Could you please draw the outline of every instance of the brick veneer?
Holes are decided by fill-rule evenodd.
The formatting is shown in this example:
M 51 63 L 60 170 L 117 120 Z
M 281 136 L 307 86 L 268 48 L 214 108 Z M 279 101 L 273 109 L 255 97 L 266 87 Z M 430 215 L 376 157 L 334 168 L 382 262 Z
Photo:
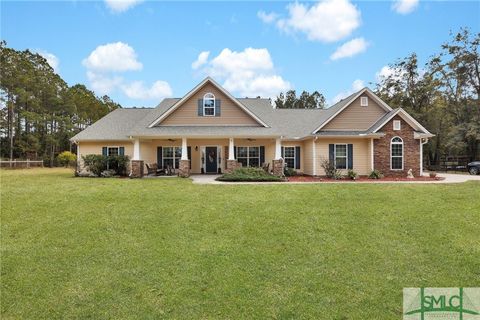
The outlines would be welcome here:
M 378 131 L 385 134 L 385 136 L 379 139 L 374 139 L 374 168 L 380 171 L 387 176 L 399 176 L 406 177 L 409 169 L 412 169 L 414 176 L 420 176 L 420 139 L 414 139 L 414 131 L 412 127 L 404 121 L 401 117 L 397 115 L 392 119 L 383 127 Z M 391 139 L 396 136 L 402 138 L 404 151 L 404 163 L 403 170 L 390 170 L 390 147 Z M 401 120 L 401 130 L 393 130 L 393 120 Z
M 142 178 L 144 174 L 144 161 L 140 160 L 132 160 L 131 163 L 131 168 L 130 177 L 133 178 Z
M 190 176 L 190 160 L 180 160 L 179 162 L 179 166 L 178 175 L 181 177 L 185 177 L 185 178 Z
M 284 174 L 284 161 L 283 159 L 280 159 L 276 160 L 272 160 L 272 171 L 273 175 L 282 177 Z
M 236 169 L 242 167 L 242 163 L 241 163 L 236 160 L 227 160 L 226 164 L 226 168 L 225 172 L 227 173 L 231 173 L 232 172 Z

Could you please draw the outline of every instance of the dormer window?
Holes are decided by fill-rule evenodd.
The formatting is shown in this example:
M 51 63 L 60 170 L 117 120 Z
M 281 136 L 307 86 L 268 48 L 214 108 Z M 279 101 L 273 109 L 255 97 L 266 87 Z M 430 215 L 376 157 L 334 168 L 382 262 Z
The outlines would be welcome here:
M 361 97 L 361 106 L 363 107 L 367 107 L 368 105 L 368 97 Z
M 206 116 L 215 116 L 215 98 L 214 94 L 210 93 L 206 93 L 203 98 L 203 115 Z

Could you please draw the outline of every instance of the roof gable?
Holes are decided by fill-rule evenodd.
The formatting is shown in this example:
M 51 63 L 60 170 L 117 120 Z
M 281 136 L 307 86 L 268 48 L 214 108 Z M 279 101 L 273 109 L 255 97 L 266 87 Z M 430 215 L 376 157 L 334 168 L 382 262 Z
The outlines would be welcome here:
M 346 109 L 350 106 L 356 101 L 363 95 L 367 95 L 381 108 L 386 112 L 389 112 L 393 109 L 389 106 L 368 88 L 364 88 L 358 92 L 351 95 L 343 100 L 339 101 L 338 103 L 328 109 L 333 109 L 331 116 L 312 132 L 315 134 L 340 115 Z M 360 128 L 351 128 L 354 129 L 362 129 Z
M 397 109 L 393 110 L 380 119 L 371 127 L 369 131 L 375 133 L 382 129 L 389 121 L 397 115 L 399 116 L 408 124 L 414 129 L 422 133 L 431 135 L 432 134 L 402 108 Z
M 259 125 L 265 127 L 269 127 L 266 123 L 245 106 L 211 78 L 208 77 L 199 84 L 182 98 L 175 103 L 159 117 L 149 124 L 149 128 L 155 127 L 161 123 L 165 123 L 170 122 L 170 125 L 212 125 L 212 123 L 217 123 L 221 125 Z M 223 119 L 219 120 L 220 117 L 198 117 L 195 112 L 196 108 L 195 104 L 194 109 L 189 111 L 191 119 L 195 113 L 195 123 L 180 123 L 177 121 L 172 121 L 172 117 L 182 106 L 192 104 L 192 100 L 205 87 L 209 87 L 215 90 L 229 102 L 228 106 L 230 113 L 226 114 Z M 232 122 L 225 121 L 229 117 Z M 193 107 L 190 105 L 190 110 Z

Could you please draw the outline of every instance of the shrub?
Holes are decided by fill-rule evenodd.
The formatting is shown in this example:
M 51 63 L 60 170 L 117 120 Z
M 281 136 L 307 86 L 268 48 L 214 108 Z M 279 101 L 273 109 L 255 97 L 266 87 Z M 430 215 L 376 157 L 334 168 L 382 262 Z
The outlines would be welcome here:
M 222 181 L 254 181 L 258 182 L 263 181 L 282 181 L 282 178 L 277 176 L 272 175 L 266 172 L 262 168 L 244 167 L 235 169 L 232 173 L 228 173 L 224 174 L 215 180 Z
M 297 173 L 294 168 L 285 167 L 284 170 L 284 175 L 288 177 L 290 176 L 294 176 L 298 174 Z
M 106 156 L 100 155 L 90 154 L 82 157 L 82 158 L 87 169 L 91 172 L 96 176 L 103 176 L 102 172 L 109 170 L 113 171 L 113 175 L 126 176 L 128 167 L 129 160 L 128 156 L 121 155 L 113 156 Z
M 107 157 L 102 155 L 90 154 L 88 155 L 82 156 L 82 158 L 87 169 L 88 170 L 97 176 L 101 176 L 102 172 L 107 169 Z
M 324 170 L 325 174 L 328 178 L 336 179 L 340 179 L 341 178 L 341 174 L 339 170 L 337 169 L 336 169 L 334 161 L 332 161 L 329 159 L 324 158 L 324 159 L 321 160 L 321 166 Z
M 372 179 L 380 179 L 384 177 L 383 173 L 378 170 L 374 169 L 376 170 L 374 170 L 369 174 L 369 178 Z
M 347 172 L 347 177 L 353 180 L 356 180 L 358 177 L 358 172 L 357 174 L 354 170 L 350 169 Z
M 116 175 L 116 172 L 113 170 L 105 170 L 101 172 L 101 176 L 104 177 L 109 178 L 107 177 L 112 177 Z
M 430 172 L 429 173 L 429 177 L 432 178 L 436 178 L 437 174 L 436 172 L 432 171 Z
M 64 151 L 57 156 L 57 162 L 66 167 L 75 165 L 77 159 L 76 155 L 68 151 Z

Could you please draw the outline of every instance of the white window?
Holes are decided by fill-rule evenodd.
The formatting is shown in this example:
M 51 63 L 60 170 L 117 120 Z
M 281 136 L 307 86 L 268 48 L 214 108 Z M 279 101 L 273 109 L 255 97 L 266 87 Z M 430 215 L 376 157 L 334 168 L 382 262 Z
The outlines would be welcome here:
M 368 97 L 361 97 L 361 106 L 364 107 L 368 106 Z
M 243 167 L 259 167 L 260 165 L 260 147 L 237 147 L 237 161 L 241 163 Z
M 181 147 L 163 147 L 162 150 L 162 167 L 165 168 L 165 169 L 169 167 L 174 169 L 178 169 L 179 167 L 179 161 L 181 158 L 182 151 Z
M 403 140 L 399 137 L 393 137 L 391 141 L 391 170 L 403 170 Z
M 393 123 L 393 130 L 401 130 L 401 121 L 399 120 L 394 120 Z
M 119 147 L 107 147 L 107 155 L 110 156 L 118 156 L 119 154 Z
M 203 100 L 203 115 L 206 116 L 215 116 L 215 97 L 212 93 L 208 93 L 204 95 Z
M 334 152 L 335 158 L 335 165 L 336 169 L 347 169 L 348 165 L 347 148 L 347 144 L 335 144 Z
M 284 147 L 284 160 L 286 167 L 294 169 L 296 168 L 295 157 L 296 156 L 295 151 L 295 147 Z

